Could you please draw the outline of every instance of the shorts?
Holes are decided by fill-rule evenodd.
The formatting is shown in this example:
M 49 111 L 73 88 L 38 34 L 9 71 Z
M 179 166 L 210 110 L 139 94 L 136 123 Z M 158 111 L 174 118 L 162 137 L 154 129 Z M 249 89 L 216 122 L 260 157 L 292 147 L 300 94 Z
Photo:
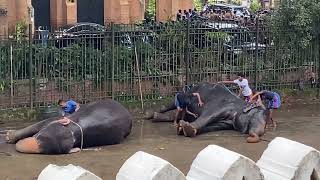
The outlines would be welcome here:
M 274 96 L 273 100 L 270 100 L 268 103 L 267 109 L 278 109 L 281 105 L 281 99 L 279 94 L 275 92 L 273 92 Z
M 178 107 L 182 109 L 185 109 L 186 107 L 187 106 L 183 106 L 179 101 L 177 97 L 179 95 L 177 94 L 176 93 L 175 100 L 175 105 L 178 109 Z

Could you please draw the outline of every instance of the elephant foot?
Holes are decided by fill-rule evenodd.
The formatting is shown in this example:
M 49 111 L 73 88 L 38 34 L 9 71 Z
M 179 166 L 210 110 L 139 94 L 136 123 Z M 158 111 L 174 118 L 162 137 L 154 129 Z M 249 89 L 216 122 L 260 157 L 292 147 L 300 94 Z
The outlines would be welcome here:
M 77 153 L 81 151 L 81 149 L 79 148 L 72 148 L 69 152 L 69 154 L 73 153 Z
M 7 131 L 5 138 L 7 143 L 13 144 L 17 141 L 15 137 L 15 130 L 11 130 Z
M 159 117 L 159 113 L 158 112 L 154 112 L 152 116 L 153 116 L 153 119 L 157 119 Z
M 250 133 L 248 138 L 247 139 L 247 143 L 256 143 L 260 142 L 260 139 L 258 135 L 254 133 Z
M 149 120 L 154 118 L 154 113 L 149 111 L 147 111 L 146 113 L 145 111 L 145 116 L 143 117 L 145 120 Z
M 181 127 L 182 125 L 183 132 L 186 137 L 195 137 L 197 132 L 197 131 L 196 129 L 192 127 L 190 123 L 184 121 L 180 121 Z
M 177 135 L 183 135 L 183 129 L 180 123 L 179 123 L 177 127 L 176 126 L 177 130 L 176 128 L 177 132 Z

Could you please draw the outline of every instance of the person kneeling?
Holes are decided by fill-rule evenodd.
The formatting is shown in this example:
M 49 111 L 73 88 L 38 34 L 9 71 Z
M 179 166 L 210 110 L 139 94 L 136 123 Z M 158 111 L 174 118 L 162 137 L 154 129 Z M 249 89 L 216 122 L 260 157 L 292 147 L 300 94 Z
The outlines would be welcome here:
M 65 126 L 69 124 L 70 123 L 70 119 L 66 117 L 65 116 L 65 115 L 74 113 L 75 112 L 79 110 L 80 108 L 80 104 L 72 100 L 65 101 L 63 100 L 59 100 L 58 103 L 60 107 L 61 107 L 63 111 L 63 115 L 64 117 L 62 119 L 58 120 L 58 122 Z

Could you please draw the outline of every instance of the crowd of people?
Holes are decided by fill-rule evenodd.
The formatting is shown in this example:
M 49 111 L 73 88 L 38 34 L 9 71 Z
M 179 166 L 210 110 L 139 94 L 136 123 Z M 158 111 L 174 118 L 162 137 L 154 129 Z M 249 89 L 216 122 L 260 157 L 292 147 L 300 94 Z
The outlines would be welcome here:
M 242 9 L 238 9 L 234 10 L 226 8 L 223 9 L 219 8 L 214 8 L 208 4 L 206 4 L 203 9 L 199 12 L 195 9 L 183 10 L 179 9 L 176 15 L 176 20 L 178 21 L 182 21 L 198 19 L 216 21 L 225 21 L 232 22 L 245 26 L 253 25 L 255 24 L 257 15 L 261 16 L 262 17 L 268 14 L 270 12 L 267 10 L 261 10 L 256 13 L 250 13 L 248 9 L 244 8 Z

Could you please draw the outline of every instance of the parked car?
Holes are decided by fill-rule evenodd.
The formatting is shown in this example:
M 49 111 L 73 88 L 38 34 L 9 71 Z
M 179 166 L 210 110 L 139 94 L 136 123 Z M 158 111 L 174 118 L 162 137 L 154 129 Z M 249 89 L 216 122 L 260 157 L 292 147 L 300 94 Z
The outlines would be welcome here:
M 240 26 L 234 23 L 214 23 L 206 22 L 208 23 L 203 23 L 201 32 L 194 32 L 195 36 L 193 38 L 194 46 L 198 48 L 206 48 L 211 49 L 216 52 L 221 51 L 227 56 L 222 55 L 223 57 L 227 57 L 228 60 L 235 59 L 241 54 L 254 54 L 257 50 L 259 54 L 264 52 L 266 48 L 266 44 L 260 43 L 256 44 L 256 39 L 255 34 L 245 27 Z M 217 33 L 217 37 L 213 38 L 214 39 L 206 37 L 210 32 Z
M 82 44 L 84 43 L 87 45 L 91 45 L 95 47 L 101 47 L 103 42 L 104 37 L 105 27 L 99 24 L 91 23 L 77 23 L 77 24 L 70 26 L 70 25 L 63 27 L 59 30 L 54 33 L 54 38 L 56 47 L 66 47 L 77 42 Z
M 211 7 L 215 10 L 222 10 L 236 12 L 235 15 L 237 17 L 243 16 L 244 17 L 248 17 L 248 18 L 250 17 L 250 13 L 248 9 L 244 6 L 241 6 L 229 4 L 216 4 Z

